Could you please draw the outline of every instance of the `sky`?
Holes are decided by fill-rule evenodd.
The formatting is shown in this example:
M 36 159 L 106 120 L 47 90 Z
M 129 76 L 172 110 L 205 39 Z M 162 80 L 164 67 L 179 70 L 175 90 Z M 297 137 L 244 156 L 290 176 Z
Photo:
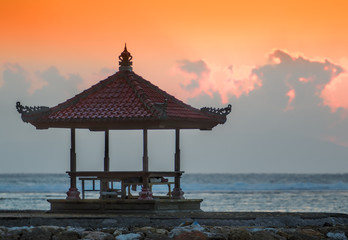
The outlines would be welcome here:
M 348 2 L 344 0 L 322 1 L 272 1 L 180 1 L 118 1 L 12 0 L 0 2 L 0 173 L 63 173 L 69 169 L 70 133 L 68 129 L 37 130 L 32 125 L 23 123 L 15 108 L 16 101 L 29 106 L 54 106 L 60 103 L 118 71 L 118 57 L 126 44 L 133 57 L 133 71 L 169 93 L 197 108 L 206 107 L 224 107 L 232 103 L 232 111 L 225 124 L 216 127 L 211 131 L 181 130 L 182 169 L 189 173 L 348 173 L 348 38 L 346 9 Z M 142 154 L 142 131 L 122 131 L 110 132 L 111 170 L 141 170 Z M 103 134 L 86 130 L 77 130 L 77 170 L 103 170 Z M 149 131 L 149 170 L 174 170 L 174 131 L 161 131 Z

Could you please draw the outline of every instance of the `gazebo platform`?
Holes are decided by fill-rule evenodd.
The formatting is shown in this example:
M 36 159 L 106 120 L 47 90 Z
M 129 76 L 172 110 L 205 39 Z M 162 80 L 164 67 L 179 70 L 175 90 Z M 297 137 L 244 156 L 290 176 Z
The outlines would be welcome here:
M 127 199 L 84 199 L 78 200 L 56 199 L 49 199 L 48 202 L 50 202 L 51 207 L 50 212 L 55 213 L 74 213 L 72 212 L 79 213 L 146 213 L 169 212 L 201 212 L 200 205 L 203 200 L 201 199 L 157 199 L 149 200 Z

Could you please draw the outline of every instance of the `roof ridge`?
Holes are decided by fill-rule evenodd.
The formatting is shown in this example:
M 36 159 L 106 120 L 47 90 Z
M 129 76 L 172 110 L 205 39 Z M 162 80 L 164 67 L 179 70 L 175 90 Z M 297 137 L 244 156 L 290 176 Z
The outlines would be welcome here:
M 167 115 L 164 113 L 164 109 L 160 110 L 160 109 L 156 107 L 156 103 L 151 100 L 147 95 L 144 90 L 137 81 L 132 73 L 129 73 L 127 78 L 126 79 L 128 83 L 133 90 L 136 95 L 139 99 L 144 105 L 151 113 L 156 115 L 158 119 L 161 119 Z M 137 76 L 139 75 L 134 74 Z
M 199 109 L 191 106 L 192 105 L 187 104 L 182 101 L 178 99 L 174 96 L 163 90 L 156 85 L 147 80 L 140 76 L 134 73 L 132 73 L 136 75 L 146 84 L 162 95 L 167 95 L 169 98 L 166 97 L 168 102 L 169 100 L 173 101 L 175 103 L 179 104 L 184 107 L 188 107 L 192 110 L 204 116 L 205 116 Z

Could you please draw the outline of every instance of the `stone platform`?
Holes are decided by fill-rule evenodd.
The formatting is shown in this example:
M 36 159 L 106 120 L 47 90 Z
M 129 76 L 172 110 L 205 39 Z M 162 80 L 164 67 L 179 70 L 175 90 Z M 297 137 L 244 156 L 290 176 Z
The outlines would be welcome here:
M 55 213 L 124 213 L 146 213 L 169 212 L 188 212 L 201 211 L 200 204 L 203 200 L 201 199 L 159 199 L 149 200 L 127 199 L 126 200 L 120 199 L 91 199 L 75 200 L 55 199 L 51 199 L 47 201 L 50 202 L 51 206 L 50 212 Z

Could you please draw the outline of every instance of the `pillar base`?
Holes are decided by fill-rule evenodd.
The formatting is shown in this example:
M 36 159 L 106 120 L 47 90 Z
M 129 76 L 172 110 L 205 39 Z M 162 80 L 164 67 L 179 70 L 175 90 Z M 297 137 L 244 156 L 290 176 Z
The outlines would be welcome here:
M 139 193 L 139 198 L 137 199 L 142 200 L 153 200 L 153 195 L 151 194 L 153 194 L 150 190 L 149 188 L 142 187 L 142 191 L 140 192 Z
M 67 197 L 66 199 L 71 200 L 78 200 L 82 199 L 80 197 L 80 193 L 77 188 L 69 188 L 69 190 L 67 193 L 66 191 Z
M 174 188 L 172 192 L 172 198 L 175 199 L 185 199 L 183 195 L 184 195 L 184 193 L 181 188 Z

